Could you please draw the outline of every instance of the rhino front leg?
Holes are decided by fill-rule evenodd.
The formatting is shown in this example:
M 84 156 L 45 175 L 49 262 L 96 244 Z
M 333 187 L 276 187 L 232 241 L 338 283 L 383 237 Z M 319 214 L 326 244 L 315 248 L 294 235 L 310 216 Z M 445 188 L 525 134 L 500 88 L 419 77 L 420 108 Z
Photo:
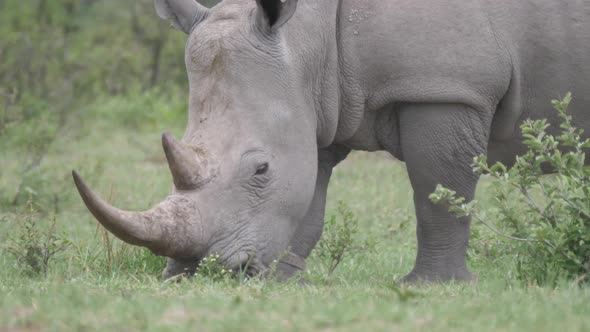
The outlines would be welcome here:
M 290 246 L 292 253 L 304 259 L 307 258 L 321 237 L 323 229 L 326 201 L 327 189 L 333 168 L 339 163 L 346 158 L 350 151 L 347 147 L 336 145 L 318 150 L 318 171 L 314 196 L 311 204 L 306 216 L 299 227 Z M 279 262 L 279 268 L 283 274 L 289 276 L 299 271 L 298 268 L 285 263 Z
M 400 113 L 400 135 L 402 152 L 406 163 L 411 183 L 414 190 L 414 199 L 417 218 L 417 234 L 418 248 L 415 266 L 409 275 L 403 279 L 407 282 L 443 282 L 453 280 L 467 281 L 473 278 L 466 266 L 466 252 L 470 235 L 470 218 L 458 219 L 444 207 L 433 204 L 428 198 L 438 183 L 456 191 L 458 195 L 464 197 L 469 201 L 473 199 L 478 178 L 471 168 L 473 158 L 486 152 L 492 117 L 492 113 L 480 112 L 463 105 L 410 104 L 402 106 Z

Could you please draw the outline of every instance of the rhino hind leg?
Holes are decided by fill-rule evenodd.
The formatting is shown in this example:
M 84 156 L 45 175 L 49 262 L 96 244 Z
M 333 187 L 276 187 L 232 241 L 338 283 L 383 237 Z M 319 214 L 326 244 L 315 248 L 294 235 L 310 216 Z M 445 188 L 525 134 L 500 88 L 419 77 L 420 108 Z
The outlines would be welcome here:
M 491 124 L 492 112 L 486 113 L 477 111 L 464 105 L 409 104 L 403 106 L 400 112 L 401 146 L 414 192 L 414 200 L 417 218 L 417 234 L 418 250 L 414 268 L 402 281 L 411 283 L 422 282 L 471 281 L 473 277 L 466 267 L 466 254 L 470 233 L 470 218 L 457 219 L 453 214 L 449 213 L 446 207 L 433 204 L 428 197 L 434 190 L 438 183 L 456 191 L 458 195 L 464 197 L 469 201 L 473 200 L 478 177 L 472 170 L 471 164 L 474 157 L 485 153 Z

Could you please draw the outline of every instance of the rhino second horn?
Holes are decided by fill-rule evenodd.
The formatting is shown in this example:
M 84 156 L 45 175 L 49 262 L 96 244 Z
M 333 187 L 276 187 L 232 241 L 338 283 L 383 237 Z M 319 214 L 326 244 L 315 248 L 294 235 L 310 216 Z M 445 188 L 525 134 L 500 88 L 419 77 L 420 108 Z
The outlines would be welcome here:
M 200 171 L 200 165 L 197 158 L 198 158 L 197 153 L 190 148 L 179 142 L 171 135 L 165 132 L 162 136 L 162 143 L 163 147 L 173 179 L 173 181 L 176 187 L 181 190 L 191 190 L 197 188 L 201 180 Z
M 194 0 L 154 0 L 154 4 L 156 12 L 160 18 L 167 20 L 171 18 L 173 27 L 182 30 L 189 35 L 193 27 L 201 22 L 209 16 L 210 10 Z

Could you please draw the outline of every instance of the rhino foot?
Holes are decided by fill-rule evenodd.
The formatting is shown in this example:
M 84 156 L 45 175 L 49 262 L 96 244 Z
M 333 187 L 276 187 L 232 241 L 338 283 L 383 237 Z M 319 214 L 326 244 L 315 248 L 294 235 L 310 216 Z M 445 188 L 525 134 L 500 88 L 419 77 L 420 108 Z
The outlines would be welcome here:
M 451 282 L 470 283 L 476 283 L 478 279 L 477 275 L 470 272 L 465 269 L 465 270 L 450 273 L 446 271 L 442 273 L 438 273 L 430 271 L 420 271 L 414 270 L 407 275 L 401 279 L 401 283 L 406 284 L 414 285 L 419 284 L 426 284 L 447 283 Z

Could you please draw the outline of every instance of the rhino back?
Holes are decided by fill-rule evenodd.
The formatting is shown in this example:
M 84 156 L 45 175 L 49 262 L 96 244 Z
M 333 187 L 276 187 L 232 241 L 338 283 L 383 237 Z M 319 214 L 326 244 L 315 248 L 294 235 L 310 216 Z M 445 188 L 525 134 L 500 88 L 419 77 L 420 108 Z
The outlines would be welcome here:
M 379 112 L 389 105 L 400 102 L 463 103 L 475 109 L 495 112 L 491 140 L 513 146 L 518 140 L 518 124 L 525 118 L 548 118 L 555 124 L 557 120 L 548 100 L 571 91 L 575 98 L 571 111 L 579 127 L 590 129 L 590 97 L 587 93 L 590 89 L 590 0 L 539 0 L 501 1 L 485 0 L 472 1 L 454 0 L 441 1 L 419 0 L 343 0 L 340 7 L 339 42 L 343 115 L 338 124 L 337 141 L 343 142 L 352 137 L 368 117 L 365 112 Z M 501 147 L 503 155 L 514 155 L 519 148 Z
M 518 136 L 518 125 L 521 120 L 528 118 L 549 118 L 554 125 L 559 122 L 548 101 L 571 90 L 575 99 L 570 109 L 578 127 L 590 129 L 590 42 L 590 0 L 526 0 L 512 1 L 482 0 L 490 17 L 493 28 L 500 42 L 509 52 L 513 66 L 510 88 L 500 104 L 495 119 L 491 138 L 500 141 L 513 139 Z M 558 126 L 553 126 L 556 131 Z
M 479 3 L 460 0 L 435 1 L 425 0 L 400 0 L 396 1 L 374 0 L 343 0 L 340 17 L 340 62 L 344 113 L 352 116 L 340 119 L 337 140 L 344 141 L 362 125 L 363 117 L 355 116 L 367 112 L 379 112 L 391 104 L 407 102 L 446 103 L 462 103 L 482 111 L 493 112 L 497 104 L 507 91 L 510 80 L 511 64 L 508 52 L 499 46 L 492 29 L 485 8 Z

